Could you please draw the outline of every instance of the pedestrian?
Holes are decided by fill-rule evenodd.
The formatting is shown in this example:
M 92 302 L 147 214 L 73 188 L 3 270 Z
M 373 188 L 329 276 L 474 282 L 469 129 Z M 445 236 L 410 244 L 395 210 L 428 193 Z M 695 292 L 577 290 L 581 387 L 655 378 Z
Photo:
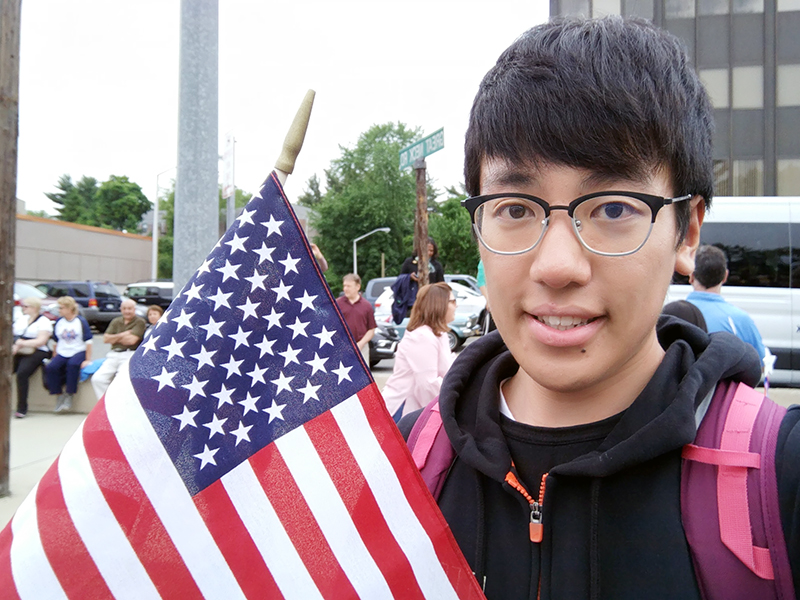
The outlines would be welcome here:
M 719 412 L 734 384 L 757 385 L 761 374 L 759 357 L 747 344 L 729 334 L 709 334 L 674 318 L 658 319 L 674 272 L 690 275 L 704 215 L 713 195 L 712 106 L 681 41 L 645 20 L 608 17 L 600 19 L 556 19 L 525 32 L 502 54 L 484 78 L 473 103 L 465 143 L 466 201 L 478 242 L 497 331 L 477 339 L 461 352 L 442 383 L 436 410 L 426 414 L 455 454 L 453 461 L 437 465 L 441 480 L 430 486 L 452 532 L 488 599 L 698 599 L 702 597 L 735 597 L 739 579 L 717 577 L 694 562 L 704 549 L 687 536 L 682 501 L 682 450 L 694 441 L 705 410 Z M 777 467 L 780 518 L 772 520 L 786 541 L 793 579 L 800 582 L 800 407 L 794 407 L 783 418 L 773 466 L 762 460 L 762 469 Z M 704 524 L 719 526 L 718 510 L 749 516 L 749 502 L 719 507 L 713 483 L 694 499 L 710 507 Z M 734 560 L 748 582 L 766 582 L 720 542 L 716 562 Z M 770 562 L 771 550 L 754 550 L 749 528 L 736 532 L 782 581 Z M 399 429 L 408 438 L 421 414 L 417 411 L 402 418 Z
M 131 357 L 142 341 L 147 325 L 144 320 L 135 314 L 136 304 L 132 299 L 125 298 L 120 305 L 121 315 L 113 319 L 106 330 L 103 339 L 104 343 L 111 344 L 111 348 L 101 366 L 93 375 L 91 379 L 93 389 L 98 400 L 101 399 L 114 377 L 120 372 L 124 372 Z
M 456 299 L 450 287 L 445 283 L 436 283 L 421 287 L 411 312 L 409 323 L 396 351 L 393 371 L 381 392 L 390 414 L 398 421 L 402 415 L 421 409 L 437 396 L 444 376 L 452 364 L 454 356 L 450 349 L 447 333 L 450 323 L 455 317 Z
M 158 305 L 149 305 L 147 312 L 147 321 L 146 332 L 151 330 L 158 322 L 164 312 L 163 308 Z
M 438 247 L 435 241 L 432 237 L 428 237 L 427 249 L 428 267 L 428 283 L 437 283 L 445 281 L 443 268 L 438 255 Z M 416 282 L 419 280 L 418 274 L 419 256 L 413 256 L 405 259 L 401 267 L 400 275 L 409 274 L 412 280 Z
M 22 314 L 13 323 L 14 342 L 12 348 L 13 364 L 17 385 L 17 407 L 14 418 L 25 418 L 28 408 L 28 402 L 29 378 L 51 354 L 48 343 L 53 331 L 53 326 L 50 319 L 40 314 L 41 308 L 40 299 L 33 297 L 29 297 L 22 300 L 21 306 Z
M 55 341 L 52 358 L 45 368 L 45 379 L 49 393 L 57 398 L 54 412 L 58 413 L 71 411 L 73 398 L 76 393 L 81 369 L 92 362 L 92 343 L 93 337 L 88 322 L 79 312 L 78 303 L 70 296 L 62 296 L 57 300 L 60 316 L 54 326 L 53 337 Z
M 337 304 L 348 328 L 367 365 L 369 365 L 369 343 L 373 336 L 377 327 L 374 317 L 374 312 L 370 303 L 361 296 L 360 292 L 361 278 L 356 274 L 351 273 L 343 276 L 343 286 L 344 294 L 336 299 Z

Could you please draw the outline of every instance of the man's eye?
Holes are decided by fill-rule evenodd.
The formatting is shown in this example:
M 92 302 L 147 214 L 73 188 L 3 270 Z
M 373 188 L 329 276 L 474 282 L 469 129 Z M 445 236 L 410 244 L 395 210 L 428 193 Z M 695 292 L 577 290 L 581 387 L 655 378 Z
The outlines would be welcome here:
M 520 220 L 534 217 L 535 213 L 529 205 L 517 203 L 505 203 L 503 204 L 498 204 L 494 212 L 495 216 L 499 218 L 514 220 Z

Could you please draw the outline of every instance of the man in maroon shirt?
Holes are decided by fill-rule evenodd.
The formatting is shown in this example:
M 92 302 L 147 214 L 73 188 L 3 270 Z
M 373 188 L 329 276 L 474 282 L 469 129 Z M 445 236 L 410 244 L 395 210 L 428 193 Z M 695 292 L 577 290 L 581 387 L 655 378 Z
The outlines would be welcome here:
M 358 347 L 361 351 L 366 363 L 369 364 L 369 342 L 375 334 L 376 324 L 371 304 L 360 296 L 360 288 L 361 280 L 359 276 L 351 273 L 344 276 L 343 281 L 344 296 L 340 296 L 336 301 L 347 325 Z

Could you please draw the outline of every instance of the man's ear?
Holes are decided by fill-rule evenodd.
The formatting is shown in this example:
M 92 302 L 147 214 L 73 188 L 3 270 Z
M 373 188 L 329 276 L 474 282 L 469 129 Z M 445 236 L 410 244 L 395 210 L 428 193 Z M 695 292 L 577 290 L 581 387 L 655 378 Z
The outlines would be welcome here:
M 700 231 L 705 215 L 705 204 L 703 198 L 697 196 L 690 201 L 689 223 L 686 234 L 676 253 L 676 258 L 674 270 L 682 275 L 688 276 L 692 274 L 694 270 L 694 259 L 700 240 Z

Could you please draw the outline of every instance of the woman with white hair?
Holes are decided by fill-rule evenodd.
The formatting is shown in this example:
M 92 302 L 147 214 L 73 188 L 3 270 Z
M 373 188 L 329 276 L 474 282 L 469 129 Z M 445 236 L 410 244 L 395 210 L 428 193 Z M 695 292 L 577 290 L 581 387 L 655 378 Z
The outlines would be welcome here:
M 51 321 L 46 317 L 40 314 L 41 306 L 40 299 L 33 297 L 29 297 L 22 300 L 21 306 L 22 314 L 13 324 L 14 343 L 12 347 L 13 365 L 17 383 L 17 407 L 14 417 L 23 419 L 26 415 L 28 407 L 27 402 L 30 377 L 42 363 L 51 353 L 47 344 L 52 334 L 53 328 Z

